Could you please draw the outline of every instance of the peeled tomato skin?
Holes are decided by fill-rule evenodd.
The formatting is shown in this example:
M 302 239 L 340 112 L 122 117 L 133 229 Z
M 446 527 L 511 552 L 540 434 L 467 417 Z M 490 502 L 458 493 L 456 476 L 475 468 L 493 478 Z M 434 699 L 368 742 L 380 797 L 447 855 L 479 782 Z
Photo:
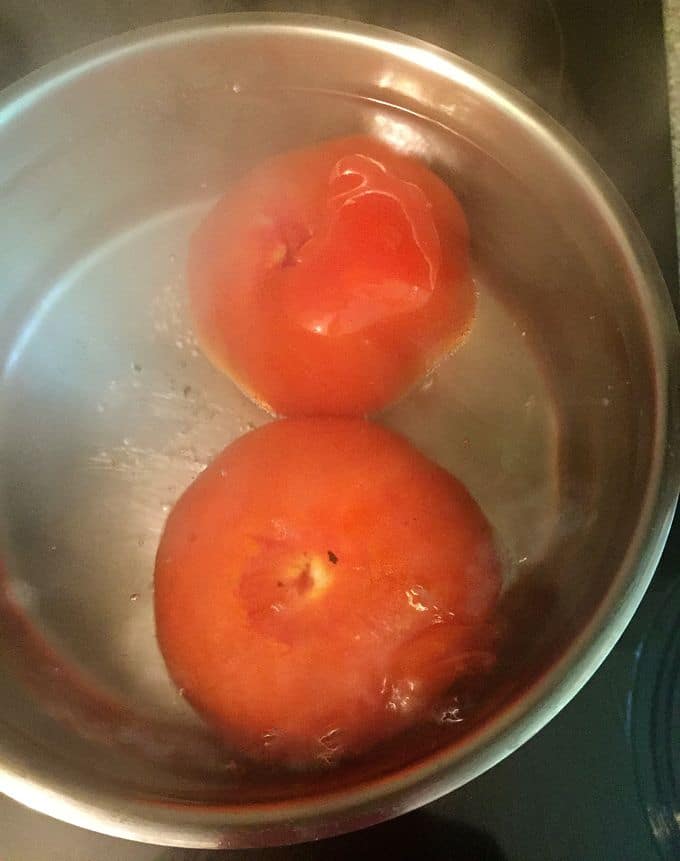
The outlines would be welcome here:
M 191 704 L 236 751 L 256 760 L 305 768 L 329 764 L 364 751 L 422 719 L 439 696 L 466 674 L 484 672 L 493 664 L 495 646 L 493 613 L 502 580 L 490 525 L 463 485 L 394 433 L 360 419 L 317 418 L 281 420 L 252 431 L 228 446 L 187 489 L 168 516 L 157 554 L 155 572 L 155 608 L 158 641 L 171 676 Z
M 316 146 L 271 157 L 250 171 L 225 194 L 194 234 L 190 247 L 188 271 L 190 306 L 199 343 L 210 360 L 261 405 L 278 416 L 366 415 L 380 410 L 404 394 L 464 337 L 473 320 L 475 292 L 469 269 L 469 233 L 464 213 L 450 188 L 417 159 L 397 154 L 384 143 L 364 135 L 327 141 Z

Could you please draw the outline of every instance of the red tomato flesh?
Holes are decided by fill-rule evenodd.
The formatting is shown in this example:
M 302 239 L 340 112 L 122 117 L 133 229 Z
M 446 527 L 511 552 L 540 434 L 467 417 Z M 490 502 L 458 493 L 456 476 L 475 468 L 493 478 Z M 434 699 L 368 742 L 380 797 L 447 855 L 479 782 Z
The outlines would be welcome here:
M 368 137 L 351 137 L 270 158 L 245 176 L 218 204 L 197 231 L 191 244 L 188 273 L 191 307 L 199 340 L 208 356 L 256 400 L 272 412 L 283 415 L 362 415 L 381 409 L 413 386 L 466 333 L 474 312 L 475 297 L 468 264 L 468 227 L 454 193 L 421 162 L 395 153 L 383 143 Z
M 226 448 L 185 492 L 169 515 L 156 557 L 155 602 L 158 641 L 171 675 L 191 703 L 232 744 L 252 758 L 298 766 L 326 763 L 363 751 L 422 718 L 444 692 L 463 675 L 487 670 L 494 660 L 494 627 L 490 619 L 500 590 L 500 568 L 489 524 L 462 484 L 392 432 L 359 419 L 321 418 L 281 420 L 245 435 Z

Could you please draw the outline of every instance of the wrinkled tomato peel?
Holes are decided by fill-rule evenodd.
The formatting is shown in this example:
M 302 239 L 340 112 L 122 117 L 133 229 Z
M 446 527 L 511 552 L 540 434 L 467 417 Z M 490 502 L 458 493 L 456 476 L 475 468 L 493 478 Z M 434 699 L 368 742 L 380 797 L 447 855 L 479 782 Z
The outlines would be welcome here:
M 185 492 L 169 515 L 156 557 L 155 599 L 158 639 L 172 678 L 192 703 L 230 743 L 253 758 L 301 767 L 329 763 L 363 751 L 423 718 L 439 697 L 466 674 L 486 672 L 495 660 L 495 634 L 492 617 L 500 588 L 500 567 L 489 524 L 463 485 L 396 434 L 359 419 L 316 418 L 278 421 L 245 435 L 226 448 Z
M 270 158 L 248 173 L 223 197 L 195 233 L 191 245 L 188 270 L 190 304 L 198 338 L 206 354 L 258 403 L 278 415 L 365 415 L 381 409 L 404 394 L 456 345 L 469 327 L 475 308 L 475 294 L 469 270 L 467 221 L 456 198 L 448 186 L 418 160 L 400 155 L 375 139 L 359 136 L 335 140 Z

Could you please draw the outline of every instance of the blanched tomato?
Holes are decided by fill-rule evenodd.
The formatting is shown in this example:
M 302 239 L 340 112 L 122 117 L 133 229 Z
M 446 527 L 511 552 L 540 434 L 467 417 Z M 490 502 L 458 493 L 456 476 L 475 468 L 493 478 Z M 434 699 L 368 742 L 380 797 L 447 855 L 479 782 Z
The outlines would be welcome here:
M 489 619 L 499 593 L 500 573 L 490 527 L 475 502 L 459 482 L 395 434 L 358 418 L 284 419 L 251 432 L 227 447 L 184 493 L 169 516 L 156 558 L 155 597 L 158 640 L 171 675 L 191 703 L 233 744 L 252 757 L 296 765 L 327 762 L 362 751 L 417 721 L 461 675 L 482 671 L 493 663 L 494 629 Z
M 465 217 L 452 191 L 425 166 L 368 137 L 352 137 L 271 158 L 249 173 L 221 200 L 196 233 L 191 244 L 188 275 L 192 311 L 199 340 L 208 356 L 256 400 L 274 413 L 285 415 L 361 415 L 377 411 L 404 393 L 456 344 L 471 323 L 475 298 L 468 265 L 468 231 Z

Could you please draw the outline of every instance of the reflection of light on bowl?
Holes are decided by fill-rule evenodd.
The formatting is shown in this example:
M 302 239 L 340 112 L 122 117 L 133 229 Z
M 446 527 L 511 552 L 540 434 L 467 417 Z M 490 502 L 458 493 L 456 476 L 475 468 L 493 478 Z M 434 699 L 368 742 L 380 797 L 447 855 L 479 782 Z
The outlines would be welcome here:
M 372 118 L 373 134 L 397 151 L 414 155 L 425 156 L 428 150 L 427 142 L 421 134 L 412 126 L 398 120 L 388 114 L 378 113 Z
M 421 84 L 412 78 L 389 71 L 384 73 L 380 78 L 378 83 L 381 88 L 393 90 L 411 98 L 415 101 L 420 102 L 423 97 L 423 93 Z
M 459 111 L 470 113 L 478 103 L 478 94 L 479 82 L 473 74 L 460 66 L 455 71 L 456 79 L 463 89 L 456 92 L 455 96 L 446 94 L 443 99 L 440 94 L 436 101 L 436 109 L 451 117 Z M 422 88 L 420 84 L 405 75 L 387 71 L 379 78 L 379 86 L 399 94 L 400 102 L 405 97 L 420 105 L 432 104 L 432 94 Z M 447 62 L 442 58 L 409 46 L 400 46 L 400 52 L 405 58 L 421 63 L 432 72 L 436 74 L 452 74 Z

